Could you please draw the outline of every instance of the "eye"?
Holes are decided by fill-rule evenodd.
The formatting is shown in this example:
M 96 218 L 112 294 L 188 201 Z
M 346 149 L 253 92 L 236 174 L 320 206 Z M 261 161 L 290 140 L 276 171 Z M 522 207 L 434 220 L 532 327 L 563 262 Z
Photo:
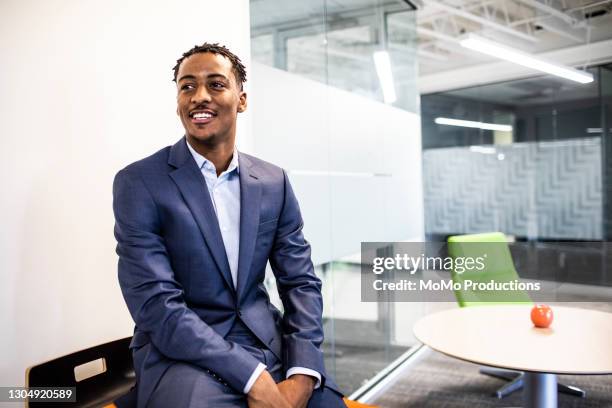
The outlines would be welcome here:
M 211 85 L 213 88 L 220 89 L 226 86 L 225 85 L 225 84 L 221 82 L 215 81 L 216 82 L 212 82 Z
M 189 90 L 194 89 L 194 85 L 190 84 L 186 84 L 182 85 L 180 89 L 183 90 Z

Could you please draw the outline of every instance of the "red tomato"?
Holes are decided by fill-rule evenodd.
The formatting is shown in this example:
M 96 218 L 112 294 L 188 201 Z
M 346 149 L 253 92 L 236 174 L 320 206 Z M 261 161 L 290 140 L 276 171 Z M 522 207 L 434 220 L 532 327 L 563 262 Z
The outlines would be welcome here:
M 536 327 L 543 328 L 548 328 L 553 320 L 553 312 L 551 308 L 547 305 L 543 304 L 536 304 L 531 311 L 531 319 L 533 323 Z

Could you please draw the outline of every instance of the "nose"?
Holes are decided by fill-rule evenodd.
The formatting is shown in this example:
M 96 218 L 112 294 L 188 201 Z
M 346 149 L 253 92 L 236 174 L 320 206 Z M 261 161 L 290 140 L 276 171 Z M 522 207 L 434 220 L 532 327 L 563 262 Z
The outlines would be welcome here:
M 210 95 L 206 87 L 204 86 L 199 86 L 196 90 L 192 95 L 191 102 L 198 104 L 209 102 L 211 101 Z

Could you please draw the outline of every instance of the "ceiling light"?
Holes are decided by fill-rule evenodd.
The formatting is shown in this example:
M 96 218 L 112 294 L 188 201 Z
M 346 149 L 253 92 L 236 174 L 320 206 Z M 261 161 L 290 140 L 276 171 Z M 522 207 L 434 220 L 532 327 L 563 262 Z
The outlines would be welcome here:
M 514 128 L 510 125 L 506 125 L 473 121 L 463 120 L 454 119 L 441 117 L 438 117 L 434 120 L 436 124 L 454 126 L 473 128 L 478 128 L 486 130 L 502 131 L 511 132 Z
M 496 147 L 484 146 L 471 146 L 470 145 L 469 150 L 473 152 L 485 154 L 494 154 L 497 152 L 495 148 Z
M 601 128 L 587 128 L 586 131 L 586 133 L 591 134 L 595 134 L 602 133 L 603 131 L 603 129 Z M 612 128 L 611 129 L 610 127 L 609 132 L 612 133 Z
M 494 42 L 472 34 L 460 41 L 460 45 L 467 48 L 526 67 L 557 76 L 584 84 L 593 82 L 593 75 L 587 72 L 549 62 L 512 48 Z
M 395 91 L 390 59 L 388 51 L 378 51 L 373 54 L 374 62 L 383 93 L 383 98 L 385 103 L 390 104 L 396 101 L 397 97 Z

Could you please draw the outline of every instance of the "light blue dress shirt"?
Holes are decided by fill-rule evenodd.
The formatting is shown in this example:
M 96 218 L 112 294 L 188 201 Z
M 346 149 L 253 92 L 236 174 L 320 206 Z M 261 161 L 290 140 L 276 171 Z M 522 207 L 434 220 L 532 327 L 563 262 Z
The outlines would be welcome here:
M 196 151 L 187 143 L 189 149 L 205 179 L 210 197 L 214 206 L 226 253 L 229 264 L 234 287 L 237 287 L 237 278 L 239 254 L 240 226 L 240 194 L 239 171 L 237 151 L 235 150 L 231 161 L 227 169 L 218 176 L 214 164 Z
M 240 229 L 240 192 L 238 150 L 234 149 L 232 159 L 227 169 L 218 176 L 214 164 L 196 151 L 187 141 L 186 143 L 198 167 L 204 176 L 210 197 L 214 206 L 222 236 L 234 286 L 237 287 L 237 280 L 239 253 Z M 290 367 L 286 374 L 287 378 L 295 374 L 304 374 L 317 378 L 315 389 L 319 387 L 321 378 L 319 372 L 303 367 Z M 247 394 L 262 371 L 266 370 L 266 365 L 260 363 L 253 372 L 242 391 Z

